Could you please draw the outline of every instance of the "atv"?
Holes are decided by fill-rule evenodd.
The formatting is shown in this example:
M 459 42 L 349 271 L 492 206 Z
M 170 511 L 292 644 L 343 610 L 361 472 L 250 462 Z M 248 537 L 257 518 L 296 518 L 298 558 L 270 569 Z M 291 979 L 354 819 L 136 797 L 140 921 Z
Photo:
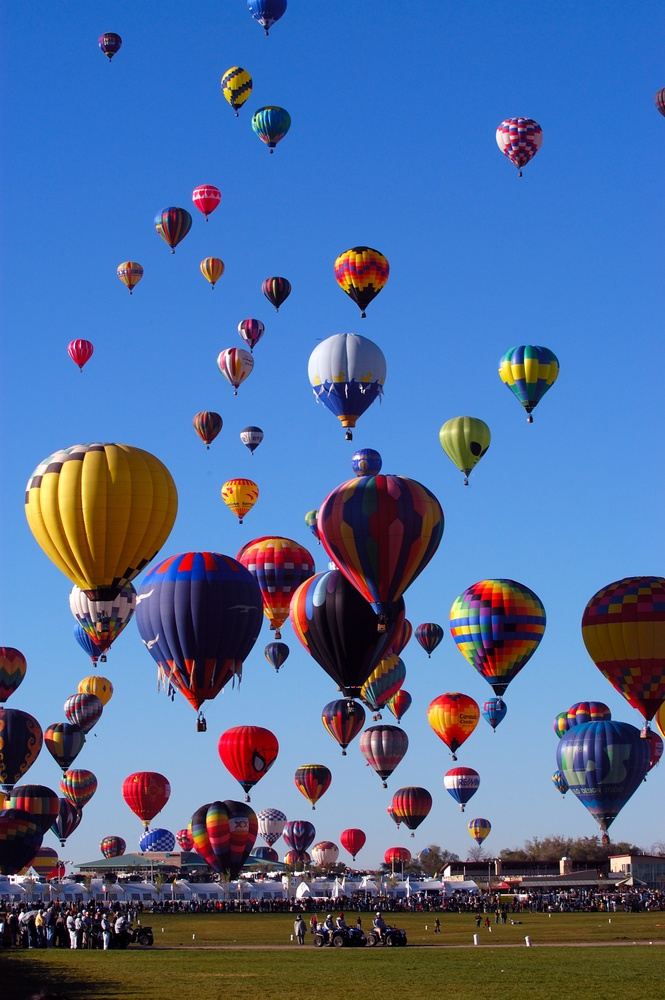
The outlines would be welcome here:
M 328 945 L 338 948 L 343 947 L 364 947 L 367 942 L 364 932 L 357 928 L 351 927 L 343 929 L 336 929 L 327 936 L 322 931 L 318 930 L 314 936 L 314 945 L 319 948 Z
M 367 939 L 367 947 L 382 946 L 392 947 L 399 946 L 406 946 L 407 942 L 407 937 L 406 932 L 402 929 L 390 926 L 386 926 L 381 937 L 378 935 L 375 930 L 371 930 L 368 934 Z
M 112 940 L 112 947 L 116 948 L 125 949 L 131 944 L 137 944 L 144 947 L 152 946 L 154 942 L 152 927 L 140 926 L 129 931 L 124 930 L 119 934 L 114 934 Z

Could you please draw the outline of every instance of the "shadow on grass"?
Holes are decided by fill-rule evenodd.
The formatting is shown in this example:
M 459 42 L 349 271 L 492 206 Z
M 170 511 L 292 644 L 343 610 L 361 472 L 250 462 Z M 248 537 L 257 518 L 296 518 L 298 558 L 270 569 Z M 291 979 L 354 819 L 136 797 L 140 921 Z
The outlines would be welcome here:
M 3 1000 L 76 1000 L 84 998 L 99 1000 L 123 995 L 119 983 L 97 978 L 92 979 L 83 973 L 72 976 L 69 969 L 57 968 L 40 963 L 33 963 L 28 959 L 14 955 L 10 958 L 0 952 L 0 995 Z

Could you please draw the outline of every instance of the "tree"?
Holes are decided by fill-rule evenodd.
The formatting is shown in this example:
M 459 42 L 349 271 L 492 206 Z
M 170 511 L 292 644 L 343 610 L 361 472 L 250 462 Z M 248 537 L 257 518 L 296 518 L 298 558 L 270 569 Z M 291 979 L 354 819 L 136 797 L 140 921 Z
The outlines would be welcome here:
M 610 854 L 641 853 L 641 849 L 627 842 L 618 842 L 603 845 L 598 836 L 572 838 L 559 835 L 552 835 L 541 839 L 536 837 L 526 840 L 522 848 L 502 849 L 499 856 L 503 861 L 511 862 L 530 861 L 546 863 L 558 862 L 562 857 L 568 857 L 575 862 L 586 862 L 590 865 L 605 864 Z

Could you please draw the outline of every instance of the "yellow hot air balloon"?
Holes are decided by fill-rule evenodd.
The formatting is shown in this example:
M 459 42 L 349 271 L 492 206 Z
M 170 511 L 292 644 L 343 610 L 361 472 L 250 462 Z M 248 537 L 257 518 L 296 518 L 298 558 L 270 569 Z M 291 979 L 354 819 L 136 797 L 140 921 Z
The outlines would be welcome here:
M 489 447 L 491 439 L 491 433 L 487 424 L 479 418 L 463 416 L 450 419 L 443 424 L 439 432 L 439 439 L 442 449 L 464 475 L 464 485 L 468 485 L 468 477 L 475 466 L 485 454 Z
M 232 107 L 237 118 L 239 108 L 247 101 L 252 91 L 252 77 L 246 70 L 238 66 L 232 66 L 223 73 L 221 80 L 221 87 L 224 98 Z
M 665 701 L 657 711 L 654 718 L 655 723 L 661 735 L 665 740 Z
M 52 562 L 94 601 L 114 596 L 120 588 L 137 576 L 159 551 L 171 531 L 177 511 L 177 490 L 169 471 L 155 456 L 141 449 L 126 445 L 93 443 L 73 446 L 56 452 L 39 464 L 28 481 L 25 499 L 26 517 L 35 538 Z
M 99 698 L 104 706 L 109 702 L 113 694 L 113 686 L 111 681 L 107 678 L 100 675 L 91 675 L 84 678 L 79 682 L 77 690 L 79 694 L 91 694 Z
M 205 257 L 200 263 L 200 269 L 203 276 L 210 284 L 212 289 L 224 272 L 225 266 L 222 260 L 216 257 Z
M 221 498 L 227 506 L 238 518 L 240 524 L 242 524 L 244 516 L 254 507 L 259 495 L 259 489 L 256 483 L 249 479 L 235 478 L 224 483 L 221 489 Z
M 143 266 L 139 263 L 134 261 L 124 261 L 117 266 L 116 274 L 119 279 L 128 289 L 131 296 L 134 287 L 140 282 L 144 274 Z

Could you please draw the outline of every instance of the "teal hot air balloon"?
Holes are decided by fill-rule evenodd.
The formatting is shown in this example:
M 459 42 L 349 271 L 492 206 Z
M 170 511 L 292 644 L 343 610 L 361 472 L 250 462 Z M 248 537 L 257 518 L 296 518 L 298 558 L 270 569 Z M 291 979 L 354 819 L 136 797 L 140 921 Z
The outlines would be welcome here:
M 552 782 L 557 790 L 563 797 L 570 788 L 562 771 L 557 769 L 553 773 L 551 777 Z
M 265 106 L 257 110 L 254 114 L 251 121 L 252 129 L 262 142 L 268 146 L 272 155 L 276 146 L 284 137 L 290 129 L 291 123 L 291 117 L 286 109 L 276 106 Z
M 530 345 L 522 345 L 509 349 L 501 358 L 499 366 L 499 375 L 502 382 L 508 386 L 527 413 L 527 422 L 533 423 L 532 411 L 556 380 L 559 372 L 559 362 L 553 352 L 545 347 Z
M 645 777 L 649 766 L 649 742 L 641 738 L 640 730 L 626 723 L 606 720 L 575 725 L 563 735 L 557 747 L 557 765 L 574 796 L 586 807 L 599 825 L 603 835 L 603 844 L 609 843 L 608 829 Z

